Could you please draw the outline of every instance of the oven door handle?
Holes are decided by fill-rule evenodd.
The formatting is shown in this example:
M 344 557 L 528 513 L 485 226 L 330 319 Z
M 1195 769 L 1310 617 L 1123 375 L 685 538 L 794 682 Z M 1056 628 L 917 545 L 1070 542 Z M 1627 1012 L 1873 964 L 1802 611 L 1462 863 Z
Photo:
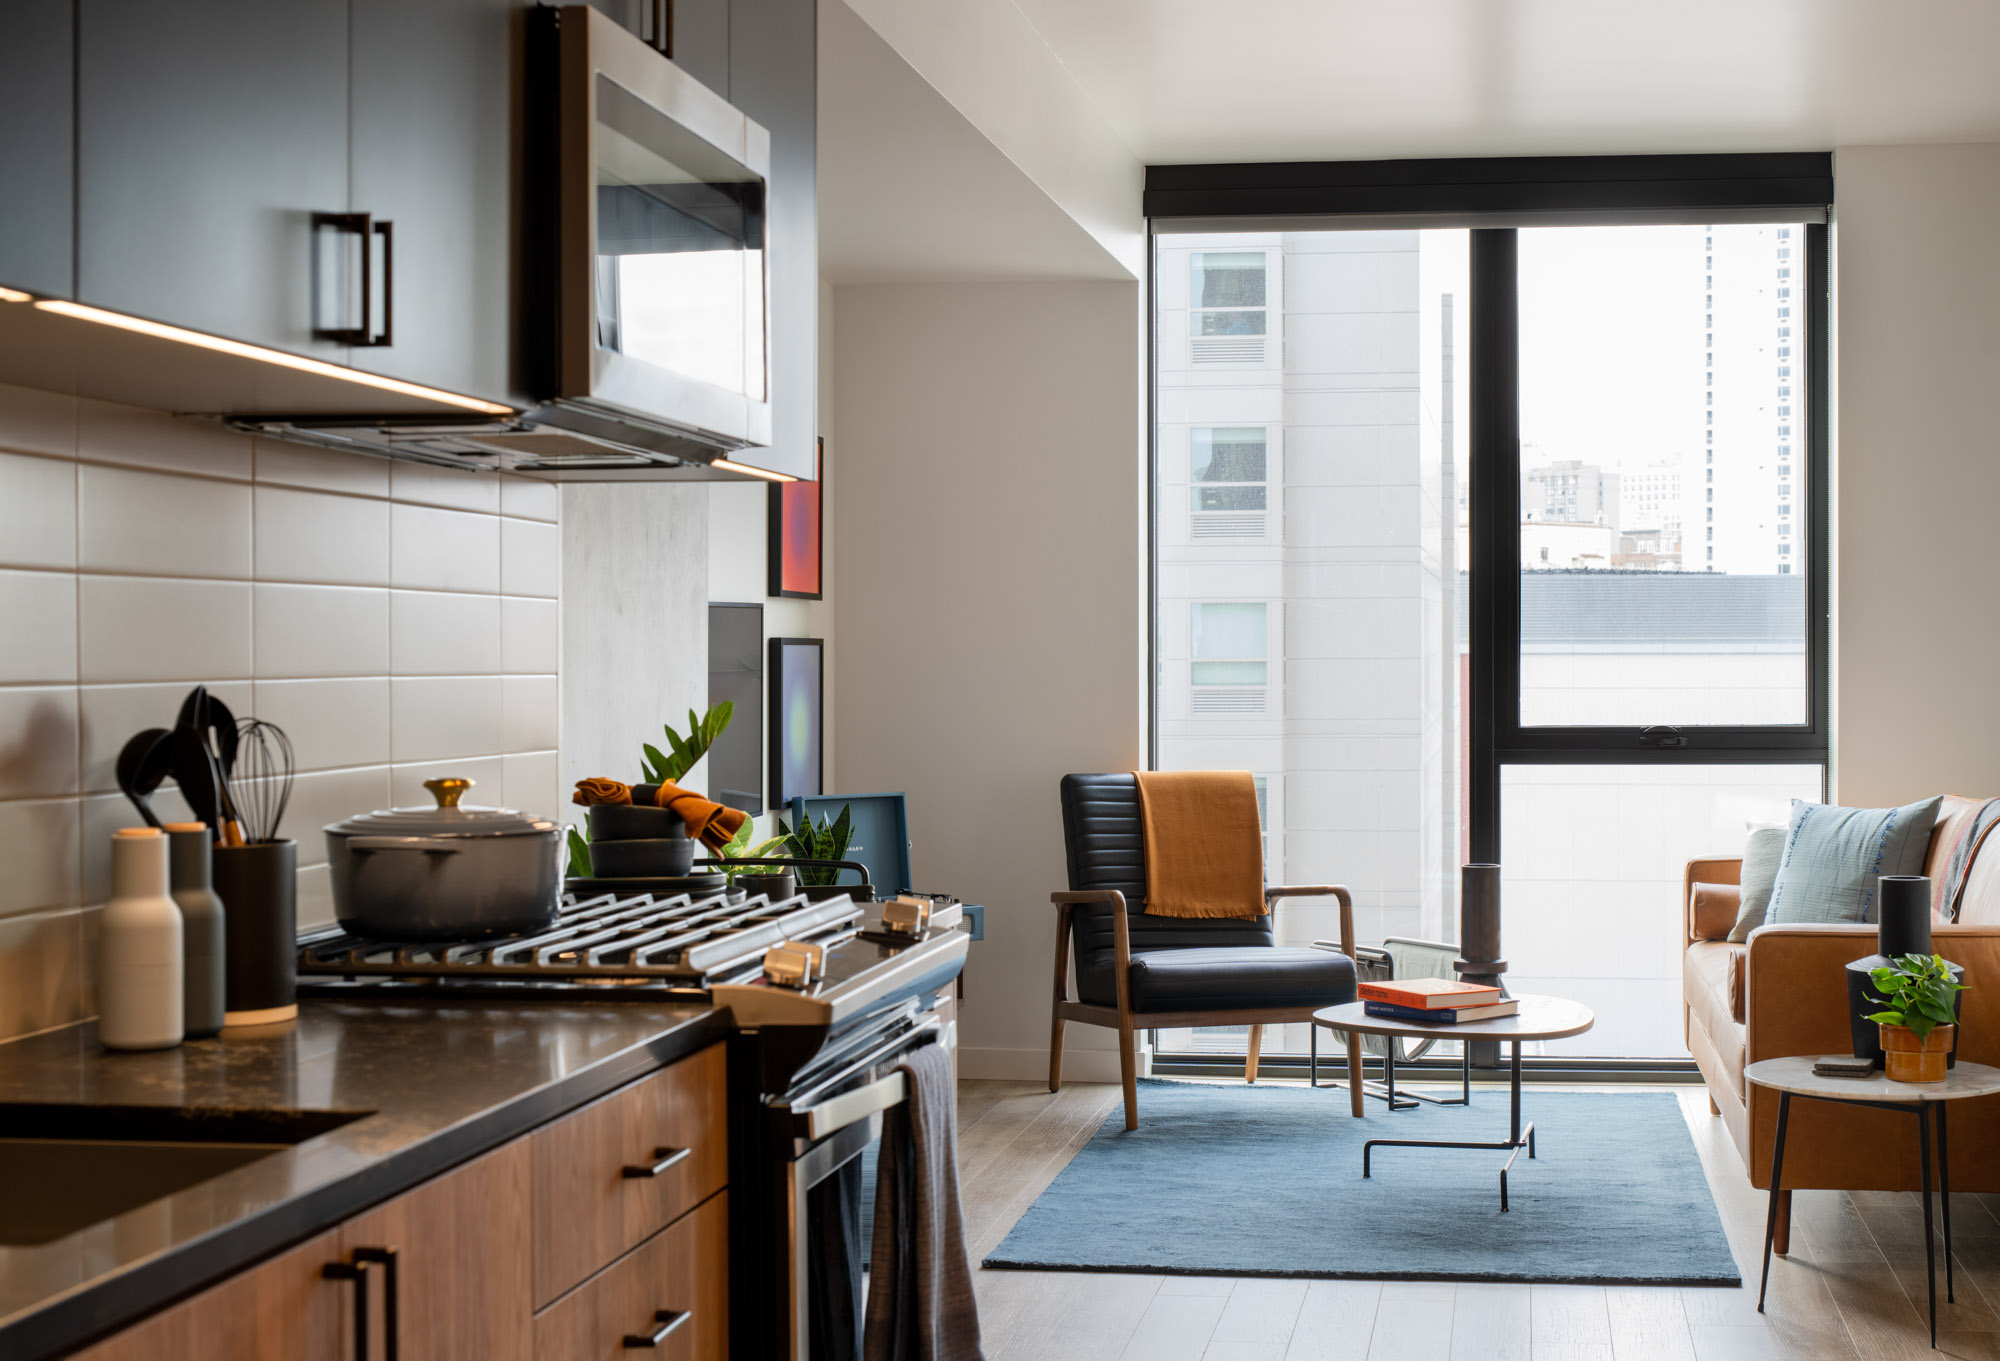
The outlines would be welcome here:
M 829 1098 L 815 1105 L 794 1112 L 794 1116 L 804 1122 L 806 1135 L 811 1140 L 817 1141 L 868 1117 L 905 1102 L 909 1094 L 908 1080 L 904 1073 L 898 1071 L 859 1088 Z

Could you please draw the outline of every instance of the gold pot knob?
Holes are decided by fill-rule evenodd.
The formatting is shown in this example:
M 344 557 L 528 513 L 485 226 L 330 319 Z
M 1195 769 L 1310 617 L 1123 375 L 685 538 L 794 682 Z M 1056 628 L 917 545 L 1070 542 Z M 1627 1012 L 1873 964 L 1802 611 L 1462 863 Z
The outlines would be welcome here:
M 435 778 L 424 781 L 424 787 L 434 795 L 438 809 L 457 808 L 464 793 L 473 787 L 475 782 L 464 778 Z

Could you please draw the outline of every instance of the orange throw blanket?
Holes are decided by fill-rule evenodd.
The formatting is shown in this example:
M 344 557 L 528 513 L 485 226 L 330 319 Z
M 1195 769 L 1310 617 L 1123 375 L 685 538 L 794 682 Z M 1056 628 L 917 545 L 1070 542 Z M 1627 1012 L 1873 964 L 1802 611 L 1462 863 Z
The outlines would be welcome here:
M 698 839 L 712 850 L 720 852 L 748 820 L 748 815 L 739 810 L 714 803 L 698 792 L 684 790 L 671 783 L 663 783 L 653 789 L 652 804 L 671 809 L 683 818 L 689 835 Z M 586 806 L 597 804 L 632 804 L 634 788 L 603 776 L 578 781 L 572 799 L 573 803 Z
M 1254 779 L 1247 771 L 1157 772 L 1135 772 L 1141 803 L 1148 890 L 1146 914 L 1165 917 L 1253 919 L 1264 915 L 1262 845 Z

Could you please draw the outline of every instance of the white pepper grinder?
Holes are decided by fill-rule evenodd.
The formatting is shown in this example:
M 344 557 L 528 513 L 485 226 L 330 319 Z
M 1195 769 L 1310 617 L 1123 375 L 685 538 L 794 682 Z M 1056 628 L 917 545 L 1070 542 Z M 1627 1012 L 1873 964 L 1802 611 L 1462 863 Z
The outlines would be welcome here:
M 174 1047 L 182 1041 L 184 1028 L 182 912 L 169 893 L 168 837 L 155 827 L 119 829 L 112 837 L 112 895 L 101 915 L 99 957 L 99 1038 L 106 1048 L 117 1050 L 148 1050 Z
M 170 893 L 182 913 L 185 1037 L 191 1039 L 217 1034 L 225 1023 L 225 907 L 213 887 L 210 831 L 204 822 L 164 823 L 170 846 Z

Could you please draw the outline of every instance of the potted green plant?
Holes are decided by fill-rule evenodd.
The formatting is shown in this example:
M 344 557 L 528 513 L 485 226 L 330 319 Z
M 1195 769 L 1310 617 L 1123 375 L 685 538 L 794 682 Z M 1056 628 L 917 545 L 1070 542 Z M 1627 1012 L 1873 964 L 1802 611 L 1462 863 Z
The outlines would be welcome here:
M 1915 1083 L 1943 1082 L 1955 1034 L 1956 994 L 1966 986 L 1955 981 L 1949 964 L 1940 955 L 1905 954 L 1870 972 L 1884 1009 L 1867 1017 L 1878 1024 L 1886 1075 L 1892 1081 Z
M 641 784 L 676 783 L 703 758 L 707 751 L 728 727 L 733 717 L 733 702 L 725 701 L 710 707 L 702 716 L 689 711 L 689 735 L 684 739 L 670 723 L 662 725 L 671 753 L 663 753 L 652 743 L 642 743 Z M 593 875 L 587 828 L 573 825 L 568 830 L 567 842 L 569 851 L 568 878 L 587 878 Z
M 784 858 L 789 837 L 780 824 L 780 834 L 753 845 L 750 841 L 753 823 L 747 821 L 717 855 L 732 885 L 777 901 L 797 894 L 797 877 L 789 867 L 761 862 Z
M 844 805 L 838 818 L 830 820 L 823 814 L 816 824 L 808 812 L 796 831 L 789 829 L 781 816 L 777 821 L 777 829 L 785 843 L 785 855 L 803 861 L 838 861 L 846 859 L 850 850 L 863 849 L 853 843 L 851 805 Z M 799 879 L 810 898 L 818 899 L 858 891 L 858 885 L 839 886 L 841 871 L 832 865 L 802 865 L 798 869 Z

